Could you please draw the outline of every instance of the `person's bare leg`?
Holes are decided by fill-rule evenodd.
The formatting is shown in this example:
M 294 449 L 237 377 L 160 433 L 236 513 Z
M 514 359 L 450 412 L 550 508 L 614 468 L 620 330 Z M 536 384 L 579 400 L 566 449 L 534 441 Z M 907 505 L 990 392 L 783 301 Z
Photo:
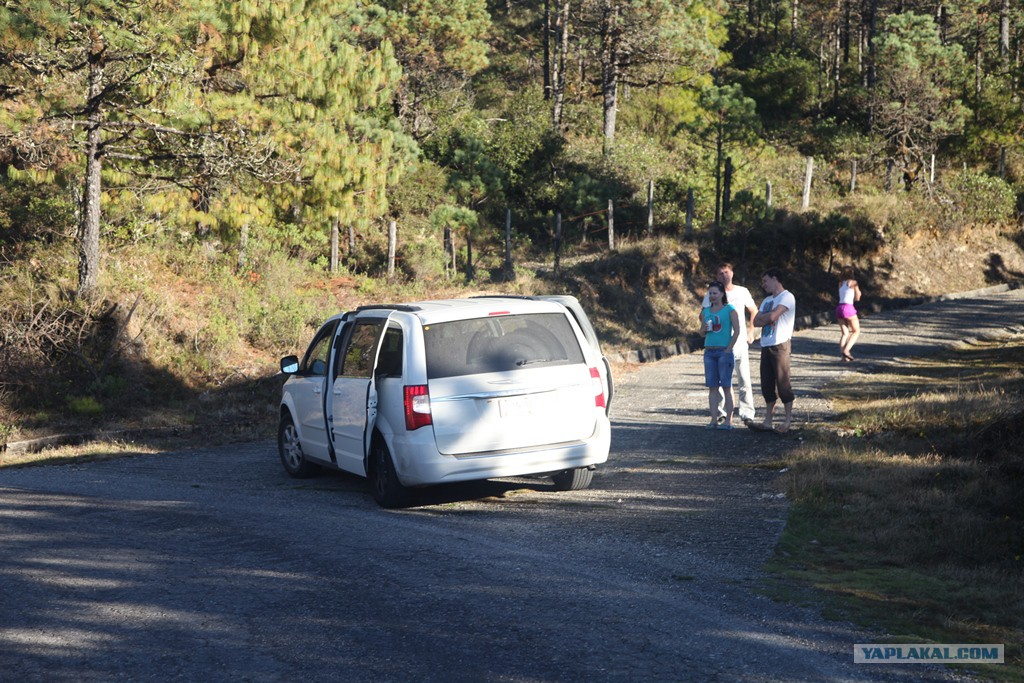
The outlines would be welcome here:
M 714 388 L 709 388 L 709 402 L 710 424 L 714 426 L 717 422 L 719 411 L 719 407 L 720 387 L 716 387 Z
M 767 403 L 766 404 L 765 418 L 762 424 L 767 429 L 772 429 L 773 425 L 773 416 L 776 404 L 774 400 L 773 402 Z
M 784 403 L 784 421 L 781 427 L 777 429 L 778 432 L 785 433 L 789 431 L 792 419 L 792 413 L 793 401 L 788 403 Z
M 846 319 L 840 319 L 838 323 L 840 328 L 840 335 L 839 346 L 841 351 L 841 355 L 845 358 L 847 355 L 847 349 L 846 347 L 847 341 L 851 333 Z
M 844 356 L 852 360 L 851 351 L 860 334 L 860 328 L 858 316 L 854 316 L 848 319 L 850 327 L 850 334 L 848 335 L 844 349 Z
M 733 390 L 730 388 L 728 389 L 723 389 L 725 397 L 725 420 L 724 424 L 731 427 L 732 425 L 733 414 L 735 405 L 735 398 Z

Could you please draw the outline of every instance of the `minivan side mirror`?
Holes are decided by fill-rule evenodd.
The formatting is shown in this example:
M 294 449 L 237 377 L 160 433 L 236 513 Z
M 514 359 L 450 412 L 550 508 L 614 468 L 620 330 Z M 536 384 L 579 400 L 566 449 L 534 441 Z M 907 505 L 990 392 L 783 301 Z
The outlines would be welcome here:
M 280 361 L 281 372 L 287 375 L 292 375 L 297 373 L 299 369 L 299 360 L 297 356 L 293 355 L 288 355 L 290 356 L 283 357 Z

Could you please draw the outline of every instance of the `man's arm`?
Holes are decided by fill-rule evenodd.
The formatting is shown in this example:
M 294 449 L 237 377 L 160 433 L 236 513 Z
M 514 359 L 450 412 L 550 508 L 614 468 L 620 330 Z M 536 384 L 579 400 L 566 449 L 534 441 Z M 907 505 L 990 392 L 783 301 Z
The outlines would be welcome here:
M 747 333 L 747 343 L 752 344 L 755 338 L 755 333 L 754 320 L 758 312 L 757 307 L 753 304 L 752 300 L 748 300 L 743 316 L 746 323 Z
M 754 319 L 754 325 L 758 326 L 762 326 L 776 322 L 788 309 L 788 307 L 780 304 L 775 306 L 771 311 L 765 312 L 759 312 Z

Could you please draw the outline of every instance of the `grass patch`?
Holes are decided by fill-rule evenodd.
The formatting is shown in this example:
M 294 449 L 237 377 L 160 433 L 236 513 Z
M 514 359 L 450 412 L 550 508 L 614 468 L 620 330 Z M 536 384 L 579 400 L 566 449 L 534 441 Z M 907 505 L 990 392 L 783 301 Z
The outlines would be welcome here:
M 49 448 L 37 453 L 11 454 L 0 454 L 0 468 L 12 468 L 71 464 L 100 461 L 137 455 L 152 454 L 161 451 L 151 445 L 116 441 L 106 441 L 97 443 Z
M 1001 643 L 1006 645 L 1006 665 L 984 667 L 979 673 L 999 680 L 1024 681 L 1024 447 L 1024 338 L 980 343 L 905 362 L 869 376 L 850 376 L 826 390 L 838 411 L 838 429 L 818 431 L 788 455 L 786 486 L 794 507 L 769 569 L 812 589 L 828 614 L 886 630 L 896 642 Z M 805 596 L 799 588 L 784 597 L 802 601 Z

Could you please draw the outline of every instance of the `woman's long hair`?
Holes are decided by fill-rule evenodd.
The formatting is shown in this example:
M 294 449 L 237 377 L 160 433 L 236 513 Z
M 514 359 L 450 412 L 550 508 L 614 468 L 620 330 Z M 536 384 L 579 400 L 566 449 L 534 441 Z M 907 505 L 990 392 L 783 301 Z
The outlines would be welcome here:
M 722 305 L 728 304 L 728 300 L 726 291 L 723 284 L 717 281 L 714 281 L 708 285 L 708 289 L 715 288 L 719 289 L 722 293 Z

